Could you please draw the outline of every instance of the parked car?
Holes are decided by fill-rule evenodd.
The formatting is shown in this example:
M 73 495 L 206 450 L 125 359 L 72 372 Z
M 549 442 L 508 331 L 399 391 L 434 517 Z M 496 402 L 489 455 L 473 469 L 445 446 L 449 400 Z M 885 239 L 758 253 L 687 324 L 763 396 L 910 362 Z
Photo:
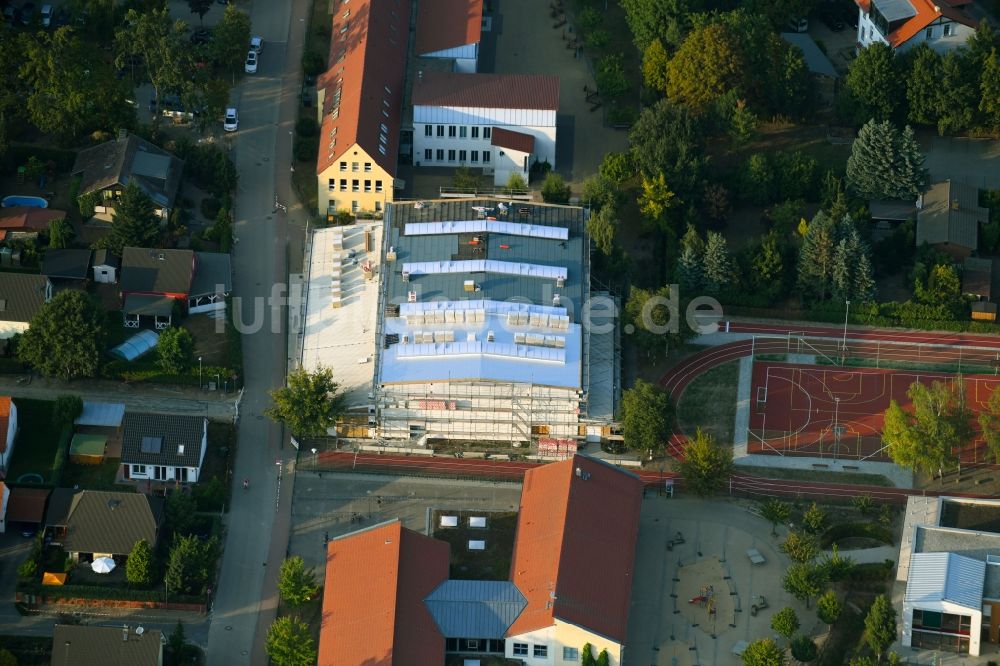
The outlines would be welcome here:
M 808 19 L 804 17 L 798 18 L 792 17 L 788 23 L 788 30 L 792 32 L 803 33 L 808 31 L 809 26 Z
M 845 29 L 845 24 L 839 12 L 833 7 L 824 7 L 820 13 L 820 18 L 825 25 L 833 32 L 839 32 Z
M 20 8 L 20 20 L 21 24 L 26 26 L 31 23 L 35 16 L 35 5 L 31 2 L 27 2 Z
M 211 39 L 211 31 L 207 28 L 200 28 L 193 31 L 190 39 L 193 44 L 203 44 L 209 42 Z
M 17 8 L 14 6 L 9 4 L 3 7 L 3 13 L 4 19 L 10 23 L 12 23 L 16 20 L 17 16 Z
M 245 64 L 245 73 L 257 73 L 258 60 L 257 55 L 254 51 L 250 51 L 247 56 Z
M 46 28 L 51 26 L 53 15 L 53 8 L 51 4 L 46 4 L 42 6 L 40 14 L 41 25 Z
M 258 36 L 252 36 L 250 42 L 250 50 L 259 55 L 263 48 L 263 41 L 262 37 Z
M 224 121 L 224 130 L 228 132 L 236 131 L 238 128 L 238 113 L 236 108 L 227 108 L 226 111 Z
M 59 8 L 54 13 L 52 21 L 52 25 L 55 27 L 62 27 L 68 25 L 70 20 L 68 12 L 65 8 Z

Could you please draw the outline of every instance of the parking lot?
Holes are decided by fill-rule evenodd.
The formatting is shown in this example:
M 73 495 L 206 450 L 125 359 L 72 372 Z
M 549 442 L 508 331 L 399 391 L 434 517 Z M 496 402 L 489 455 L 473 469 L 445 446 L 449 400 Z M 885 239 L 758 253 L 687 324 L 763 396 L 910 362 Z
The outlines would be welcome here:
M 737 643 L 771 636 L 770 617 L 785 606 L 793 606 L 802 622 L 802 632 L 808 634 L 818 631 L 815 611 L 808 611 L 782 589 L 781 576 L 789 561 L 777 549 L 777 539 L 771 537 L 771 525 L 749 510 L 746 503 L 650 497 L 643 502 L 629 624 L 628 663 L 661 666 L 704 664 L 724 666 L 741 664 L 741 659 L 732 652 Z M 752 616 L 750 610 L 759 594 L 766 596 L 768 607 Z M 766 562 L 754 566 L 746 553 L 751 548 L 757 549 Z
M 521 484 L 460 481 L 355 474 L 300 472 L 296 475 L 292 507 L 289 554 L 302 556 L 307 566 L 316 567 L 318 578 L 322 582 L 325 548 L 324 537 L 332 538 L 371 525 L 398 517 L 405 527 L 427 534 L 429 517 L 433 509 L 484 511 L 516 511 L 519 505 Z

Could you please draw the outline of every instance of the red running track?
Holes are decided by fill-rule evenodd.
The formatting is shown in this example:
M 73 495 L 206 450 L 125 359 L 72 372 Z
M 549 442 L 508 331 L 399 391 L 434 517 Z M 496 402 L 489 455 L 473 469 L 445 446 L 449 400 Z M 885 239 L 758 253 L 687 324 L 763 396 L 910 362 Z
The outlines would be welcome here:
M 959 346 L 974 346 L 1000 349 L 1000 336 L 952 332 L 939 332 L 900 330 L 889 330 L 852 327 L 847 328 L 847 336 L 849 340 L 905 342 Z M 803 333 L 810 337 L 841 338 L 844 331 L 843 327 L 824 327 L 793 325 L 780 323 L 762 323 L 731 321 L 729 330 L 733 333 L 768 334 L 785 335 L 789 333 Z

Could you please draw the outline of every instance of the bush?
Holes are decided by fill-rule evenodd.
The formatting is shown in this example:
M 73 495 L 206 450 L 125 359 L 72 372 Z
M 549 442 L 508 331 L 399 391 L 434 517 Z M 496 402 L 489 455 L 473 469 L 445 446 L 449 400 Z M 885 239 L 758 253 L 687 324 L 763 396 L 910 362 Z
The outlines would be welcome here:
M 878 563 L 867 563 L 855 565 L 847 577 L 847 580 L 855 582 L 872 582 L 888 580 L 892 575 L 895 565 L 894 560 L 885 560 L 884 562 Z
M 629 83 L 623 65 L 623 59 L 621 54 L 613 54 L 602 57 L 598 62 L 595 78 L 597 86 L 602 95 L 608 98 L 617 98 L 625 95 L 629 89 Z
M 295 130 L 297 135 L 304 138 L 316 136 L 319 131 L 319 127 L 315 118 L 311 116 L 305 116 L 299 118 L 296 122 L 296 126 Z
M 547 203 L 559 203 L 563 204 L 568 202 L 571 192 L 570 186 L 565 183 L 562 177 L 557 173 L 549 172 L 546 176 L 541 189 L 542 198 Z
M 77 207 L 81 217 L 84 221 L 88 220 L 94 216 L 96 207 L 100 201 L 99 195 L 95 192 L 80 196 L 77 200 Z
M 76 151 L 42 147 L 35 145 L 15 144 L 9 146 L 7 157 L 14 164 L 22 165 L 27 163 L 31 157 L 35 157 L 43 163 L 53 162 L 57 171 L 68 172 L 73 167 L 76 157 Z
M 214 219 L 221 209 L 221 202 L 215 196 L 202 199 L 200 206 L 200 210 L 203 217 L 208 220 Z
M 303 74 L 307 76 L 317 76 L 324 72 L 326 68 L 326 61 L 322 54 L 312 51 L 307 51 L 303 54 L 301 62 Z
M 307 162 L 316 159 L 319 146 L 319 139 L 317 135 L 312 137 L 299 137 L 294 140 L 294 155 L 296 160 L 302 162 Z
M 846 538 L 868 538 L 883 542 L 888 545 L 892 545 L 894 541 L 891 530 L 875 523 L 867 522 L 852 522 L 833 525 L 824 532 L 820 540 L 821 548 L 825 550 L 831 548 L 834 543 Z

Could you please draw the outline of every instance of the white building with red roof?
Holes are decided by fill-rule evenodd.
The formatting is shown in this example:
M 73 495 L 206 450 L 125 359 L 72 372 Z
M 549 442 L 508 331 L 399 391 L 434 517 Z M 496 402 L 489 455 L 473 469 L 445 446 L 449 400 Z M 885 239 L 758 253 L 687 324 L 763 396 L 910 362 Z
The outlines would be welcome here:
M 415 39 L 415 54 L 420 57 L 452 59 L 455 72 L 472 73 L 477 71 L 478 58 L 483 16 L 483 0 L 421 0 L 418 6 Z
M 556 168 L 556 119 L 559 106 L 559 78 L 550 75 L 466 73 L 419 70 L 413 86 L 414 160 L 418 166 L 479 167 L 493 176 L 495 185 L 505 185 L 512 173 L 519 173 L 526 179 L 533 162 L 546 162 Z
M 964 11 L 972 0 L 854 0 L 859 8 L 857 44 L 860 49 L 875 43 L 884 43 L 901 52 L 925 43 L 937 52 L 943 52 L 963 46 L 976 29 L 978 22 Z

